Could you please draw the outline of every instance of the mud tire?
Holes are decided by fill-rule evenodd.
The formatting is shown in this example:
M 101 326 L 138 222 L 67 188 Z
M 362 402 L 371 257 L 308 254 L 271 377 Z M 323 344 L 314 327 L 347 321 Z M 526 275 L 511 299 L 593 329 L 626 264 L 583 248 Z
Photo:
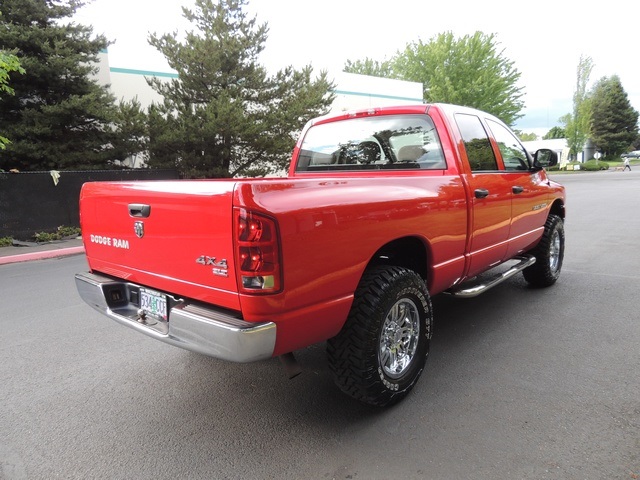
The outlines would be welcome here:
M 563 262 L 565 246 L 565 239 L 564 224 L 561 217 L 552 214 L 547 218 L 543 235 L 538 245 L 528 253 L 536 257 L 536 263 L 522 271 L 526 281 L 531 285 L 537 287 L 547 287 L 553 285 L 559 278 Z
M 365 273 L 356 291 L 354 301 L 347 321 L 339 334 L 327 342 L 328 361 L 336 383 L 341 390 L 352 397 L 367 404 L 383 407 L 397 403 L 411 391 L 423 371 L 428 354 L 433 327 L 433 318 L 431 302 L 425 283 L 419 275 L 411 270 L 398 267 L 382 266 L 373 268 Z

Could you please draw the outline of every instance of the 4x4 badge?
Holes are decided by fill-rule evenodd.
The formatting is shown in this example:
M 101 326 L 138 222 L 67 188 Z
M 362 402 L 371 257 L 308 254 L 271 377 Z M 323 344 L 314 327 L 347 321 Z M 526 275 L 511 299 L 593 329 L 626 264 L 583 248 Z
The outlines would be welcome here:
M 136 221 L 134 224 L 134 229 L 135 233 L 138 238 L 142 238 L 144 235 L 144 223 L 141 221 Z

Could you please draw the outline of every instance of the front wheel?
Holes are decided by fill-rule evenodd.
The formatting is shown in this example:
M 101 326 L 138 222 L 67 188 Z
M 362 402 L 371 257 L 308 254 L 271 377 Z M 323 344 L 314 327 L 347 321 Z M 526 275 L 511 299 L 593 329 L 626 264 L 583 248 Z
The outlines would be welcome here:
M 377 406 L 388 406 L 404 398 L 414 386 L 422 372 L 427 358 L 433 325 L 433 318 L 430 298 L 425 284 L 421 277 L 413 271 L 403 268 L 386 266 L 373 268 L 365 273 L 355 294 L 353 306 L 344 327 L 338 335 L 327 342 L 327 352 L 330 366 L 336 383 L 343 392 L 365 403 Z
M 543 235 L 538 245 L 530 252 L 536 259 L 536 263 L 522 271 L 526 281 L 532 285 L 538 287 L 546 287 L 555 283 L 559 277 L 563 261 L 565 245 L 565 239 L 564 224 L 561 217 L 552 214 L 547 218 Z

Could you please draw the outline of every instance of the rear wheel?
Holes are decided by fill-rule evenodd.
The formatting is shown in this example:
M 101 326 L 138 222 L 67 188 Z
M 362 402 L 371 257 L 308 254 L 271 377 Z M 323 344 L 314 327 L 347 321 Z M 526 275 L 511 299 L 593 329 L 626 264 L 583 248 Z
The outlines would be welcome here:
M 431 303 L 425 283 L 419 275 L 408 269 L 388 266 L 373 268 L 365 273 L 356 292 L 351 312 L 341 332 L 326 343 L 329 363 L 338 387 L 352 397 L 371 405 L 386 406 L 397 402 L 406 396 L 416 383 L 424 368 L 428 353 L 433 324 Z
M 546 287 L 555 283 L 559 277 L 561 270 L 563 261 L 565 244 L 565 237 L 564 226 L 562 218 L 556 215 L 549 215 L 545 224 L 545 229 L 542 238 L 537 246 L 529 253 L 536 257 L 536 263 L 524 270 L 523 273 L 525 280 L 534 286 L 541 287 Z

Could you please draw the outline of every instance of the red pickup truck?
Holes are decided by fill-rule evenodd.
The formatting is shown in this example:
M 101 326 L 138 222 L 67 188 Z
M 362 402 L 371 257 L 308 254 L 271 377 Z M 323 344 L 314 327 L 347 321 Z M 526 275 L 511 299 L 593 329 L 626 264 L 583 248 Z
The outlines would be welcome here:
M 76 274 L 77 291 L 88 304 L 114 320 L 161 341 L 196 352 L 231 361 L 248 362 L 279 356 L 291 372 L 297 368 L 292 352 L 326 340 L 329 365 L 338 386 L 349 395 L 369 404 L 383 406 L 398 402 L 411 390 L 425 366 L 434 325 L 430 296 L 445 292 L 462 297 L 476 295 L 521 271 L 530 284 L 541 287 L 552 285 L 560 274 L 564 251 L 565 188 L 549 179 L 543 167 L 557 164 L 557 154 L 543 149 L 531 156 L 505 124 L 485 112 L 453 105 L 429 104 L 378 108 L 319 118 L 308 122 L 295 146 L 288 178 L 85 183 L 80 196 L 81 227 L 90 271 Z

